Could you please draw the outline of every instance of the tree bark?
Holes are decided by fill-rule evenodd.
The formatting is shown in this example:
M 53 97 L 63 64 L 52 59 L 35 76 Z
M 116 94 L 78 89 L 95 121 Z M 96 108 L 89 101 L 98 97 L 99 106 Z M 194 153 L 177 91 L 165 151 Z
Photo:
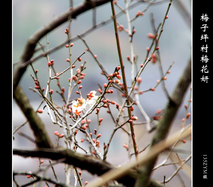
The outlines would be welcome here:
M 32 130 L 34 134 L 35 140 L 37 147 L 49 148 L 53 147 L 53 145 L 46 131 L 43 123 L 34 110 L 30 104 L 28 99 L 23 91 L 20 86 L 19 84 L 14 92 L 14 98 L 16 102 L 25 116 L 29 122 L 30 127 Z

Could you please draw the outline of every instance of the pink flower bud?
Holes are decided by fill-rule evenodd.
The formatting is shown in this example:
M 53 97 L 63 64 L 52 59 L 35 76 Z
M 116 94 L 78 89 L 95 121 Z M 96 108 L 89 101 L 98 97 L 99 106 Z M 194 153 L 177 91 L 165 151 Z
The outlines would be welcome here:
M 38 109 L 37 112 L 39 113 L 43 113 L 43 110 L 42 109 Z
M 155 35 L 151 33 L 149 33 L 148 36 L 149 38 L 154 39 L 155 37 Z
M 53 94 L 53 89 L 50 89 L 49 93 L 52 94 Z
M 27 175 L 27 178 L 30 178 L 31 176 L 32 175 Z M 32 173 L 30 170 L 28 173 Z
M 48 62 L 48 66 L 51 66 L 52 65 L 51 62 Z
M 75 82 L 77 79 L 77 78 L 74 74 L 72 78 Z
M 59 132 L 57 131 L 56 131 L 53 133 L 57 136 L 59 136 Z
M 88 183 L 88 181 L 85 181 L 84 185 L 86 186 Z
M 97 147 L 100 146 L 100 140 L 98 140 L 97 139 L 96 144 Z
M 187 113 L 186 118 L 187 116 L 187 119 L 190 117 L 191 113 Z
M 163 110 L 159 109 L 156 111 L 156 114 L 160 114 L 162 111 Z
M 59 138 L 63 138 L 64 136 L 64 134 L 60 134 L 59 137 Z
M 139 85 L 142 81 L 142 78 L 140 77 L 138 77 L 137 81 Z
M 87 127 L 85 125 L 81 127 L 83 130 L 86 130 Z
M 164 77 L 161 79 L 166 80 L 167 80 L 167 77 Z
M 136 116 L 132 116 L 131 119 L 134 120 L 134 121 L 138 119 L 138 117 Z
M 120 75 L 115 76 L 119 79 L 123 78 L 120 76 L 122 75 Z
M 104 82 L 104 88 L 108 87 L 107 86 L 106 82 L 105 84 Z
M 81 122 L 81 124 L 87 123 L 86 122 L 86 120 L 84 118 Z
M 123 147 L 127 149 L 128 149 L 128 145 L 127 144 L 123 144 Z

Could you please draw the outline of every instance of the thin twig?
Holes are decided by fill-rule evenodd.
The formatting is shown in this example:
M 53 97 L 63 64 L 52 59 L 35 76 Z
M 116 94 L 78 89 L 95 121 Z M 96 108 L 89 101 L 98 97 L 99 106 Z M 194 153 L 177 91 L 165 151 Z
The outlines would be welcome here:
M 18 131 L 18 134 L 23 137 L 27 139 L 33 143 L 35 144 L 36 143 L 34 139 L 20 131 Z
M 134 56 L 134 51 L 133 47 L 132 34 L 131 22 L 130 19 L 129 12 L 128 7 L 129 9 L 129 3 L 127 3 L 127 0 L 125 0 L 126 8 L 125 6 L 126 10 L 126 14 L 127 24 L 129 39 L 130 53 L 131 69 L 131 82 L 133 82 L 134 78 L 134 58 L 133 60 Z
M 28 175 L 33 176 L 35 179 L 29 182 L 19 186 L 23 187 L 28 186 L 37 182 L 41 181 L 45 181 L 56 185 L 56 186 L 67 187 L 68 187 L 68 186 L 62 183 L 54 181 L 53 180 L 49 178 L 43 177 L 40 176 L 35 173 L 23 172 L 15 172 L 14 170 L 13 174 L 13 178 L 15 178 L 16 175 L 26 175 L 24 176 Z
M 103 159 L 103 161 L 105 161 L 107 157 L 107 155 L 109 148 L 110 145 L 116 131 L 121 128 L 127 123 L 128 123 L 129 120 L 128 120 L 122 124 L 118 126 L 115 126 L 113 131 L 111 135 L 107 144 L 107 146 L 104 152 Z
M 59 73 L 55 76 L 51 77 L 51 81 L 53 79 L 58 79 L 56 78 L 60 76 L 70 69 L 70 66 L 66 68 L 66 69 Z M 81 53 L 72 64 L 72 66 L 77 62 L 79 58 L 85 54 L 85 51 Z
M 71 48 L 70 44 L 68 42 L 69 55 L 69 63 L 70 67 L 69 65 L 70 69 L 69 67 L 70 71 L 70 79 L 72 79 L 73 75 L 72 61 L 72 57 Z M 72 85 L 72 81 L 70 80 L 69 82 L 68 93 L 66 105 L 68 105 L 70 103 L 70 99 L 72 94 L 71 89 Z M 68 29 L 67 33 L 68 41 L 71 39 L 71 27 L 72 17 L 70 14 L 69 20 Z M 70 11 L 72 12 L 72 8 Z
M 159 64 L 161 76 L 162 76 L 161 81 L 163 77 L 165 77 L 162 64 L 160 54 L 160 49 L 157 50 Z M 171 98 L 167 89 L 166 88 L 165 82 L 163 79 L 163 88 L 168 98 Z M 151 16 L 151 20 L 154 32 L 157 32 L 154 21 L 154 17 L 152 13 Z M 158 42 L 157 45 L 158 47 Z M 168 70 L 167 71 L 168 73 Z
M 178 168 L 166 181 L 165 179 L 165 183 L 167 183 L 176 175 L 186 162 L 187 162 L 191 159 L 192 155 L 189 155 L 185 160 Z
M 86 41 L 79 35 L 78 36 L 83 42 L 87 48 L 88 52 L 90 52 L 90 53 L 93 57 L 102 71 L 105 76 L 107 77 L 108 74 L 101 63 L 96 59 L 98 58 L 95 58 L 93 53 L 89 47 Z
M 13 135 L 22 127 L 28 122 L 28 120 L 26 121 L 18 127 L 17 126 L 13 132 Z
M 57 176 L 55 172 L 54 168 L 50 160 L 49 161 L 50 165 L 53 172 L 54 176 L 56 180 L 57 181 L 58 181 Z

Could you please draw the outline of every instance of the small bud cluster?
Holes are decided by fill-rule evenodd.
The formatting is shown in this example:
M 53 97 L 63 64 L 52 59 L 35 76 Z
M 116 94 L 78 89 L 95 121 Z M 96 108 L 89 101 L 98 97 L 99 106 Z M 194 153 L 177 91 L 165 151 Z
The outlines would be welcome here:
M 136 116 L 132 116 L 128 121 L 130 123 L 134 123 L 132 122 L 138 120 L 138 117 Z
M 91 140 L 94 146 L 98 148 L 100 148 L 100 139 L 98 138 L 101 138 L 102 134 L 98 133 L 99 126 L 100 126 L 103 120 L 103 118 L 99 118 L 98 123 L 99 123 L 97 129 L 94 129 L 94 133 L 95 137 L 94 139 L 92 132 L 89 133 L 90 139 L 88 139 L 88 137 L 85 139 L 81 138 L 80 141 L 82 144 L 86 139 L 86 141 L 90 141 Z M 89 119 L 87 120 L 85 119 L 81 121 L 81 123 L 82 127 L 81 125 L 82 130 L 86 130 L 91 122 L 91 120 Z M 96 151 L 94 150 L 91 152 L 95 155 L 96 155 Z M 99 149 L 98 151 L 100 151 Z
M 157 121 L 161 119 L 162 117 L 162 111 L 163 110 L 159 109 L 155 112 L 157 113 L 153 116 L 153 119 Z
M 64 137 L 64 134 L 60 134 L 58 133 L 60 132 L 56 131 L 54 132 L 55 136 L 59 136 L 57 137 L 62 138 Z
M 72 47 L 74 46 L 74 43 L 70 43 L 70 45 L 66 44 L 65 47 L 68 48 L 69 46 Z
M 123 31 L 124 27 L 123 25 L 119 25 L 117 28 L 120 32 Z
M 35 89 L 39 89 L 40 88 L 39 81 L 36 79 L 34 79 L 35 87 Z
M 136 16 L 136 17 L 141 16 L 143 16 L 145 14 L 139 10 L 138 9 Z
M 83 63 L 80 67 L 80 69 L 76 69 L 76 74 L 72 77 L 72 80 L 77 81 L 78 84 L 81 84 L 81 80 L 84 79 L 86 74 L 82 72 L 85 68 L 86 70 L 86 67 L 84 67 Z M 69 79 L 69 83 L 70 81 L 71 79 Z
M 30 174 L 26 176 L 28 177 L 26 178 L 31 178 L 32 176 L 32 178 L 34 177 Z M 33 173 L 30 171 L 29 171 L 28 173 Z
M 49 67 L 53 65 L 54 65 L 54 60 L 53 59 L 49 61 L 48 64 Z
M 70 33 L 69 32 L 69 29 L 67 27 L 64 32 L 66 34 Z
M 158 57 L 156 53 L 152 53 L 151 56 L 151 60 L 153 64 L 157 62 Z
M 112 84 L 117 83 L 115 84 L 123 85 L 120 83 L 120 79 L 122 78 L 119 72 L 119 70 L 122 68 L 119 66 L 117 66 L 114 71 L 114 73 L 109 74 L 108 76 L 107 74 L 108 84 L 106 83 L 103 84 L 103 87 L 106 89 L 103 91 L 103 90 L 99 88 L 98 91 L 101 95 L 104 92 L 104 93 L 111 94 L 115 92 L 111 89 L 108 88 L 112 86 Z M 102 72 L 100 73 L 104 75 L 104 73 Z

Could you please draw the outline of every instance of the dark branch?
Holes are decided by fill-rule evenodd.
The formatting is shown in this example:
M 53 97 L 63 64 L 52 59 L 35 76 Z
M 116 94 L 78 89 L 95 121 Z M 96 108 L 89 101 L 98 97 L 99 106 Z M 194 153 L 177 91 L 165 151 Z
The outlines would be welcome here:
M 96 174 L 100 176 L 101 175 L 110 170 L 115 168 L 114 166 L 106 162 L 91 156 L 80 154 L 68 149 L 61 149 L 53 148 L 55 149 L 41 148 L 34 150 L 25 150 L 13 149 L 13 153 L 14 155 L 18 155 L 26 157 L 34 157 L 47 158 L 53 160 L 59 160 L 65 158 L 62 162 L 68 164 L 72 165 L 79 168 L 83 170 L 86 170 L 92 174 Z M 135 179 L 133 176 L 136 176 L 136 171 L 132 170 L 124 177 L 117 181 L 131 187 L 134 185 Z
M 115 168 L 116 167 L 106 162 L 91 156 L 89 156 L 77 153 L 71 150 L 65 149 L 56 149 L 41 148 L 43 149 L 29 150 L 25 150 L 13 149 L 13 154 L 25 157 L 34 157 L 47 158 L 53 160 L 62 160 L 63 163 L 69 164 L 79 168 L 83 170 L 86 170 L 92 174 L 96 174 L 99 176 L 108 171 Z M 125 186 L 130 187 L 134 186 L 136 175 L 137 177 L 137 173 L 136 171 L 132 169 L 124 176 L 122 178 L 118 179 L 118 182 L 124 184 Z M 149 187 L 165 187 L 164 185 L 155 180 L 151 180 L 150 183 Z
M 91 1 L 85 1 L 85 2 L 74 8 L 65 12 L 54 19 L 48 24 L 43 28 L 34 33 L 28 40 L 26 44 L 19 63 L 17 68 L 14 72 L 13 79 L 13 89 L 14 91 L 19 83 L 19 82 L 27 67 L 28 63 L 24 63 L 26 62 L 29 60 L 30 60 L 34 53 L 37 42 L 44 36 L 65 22 L 71 17 L 71 18 L 75 18 L 79 15 L 93 8 L 94 8 L 94 3 Z M 112 0 L 96 0 L 96 7 L 97 7 L 111 1 Z

